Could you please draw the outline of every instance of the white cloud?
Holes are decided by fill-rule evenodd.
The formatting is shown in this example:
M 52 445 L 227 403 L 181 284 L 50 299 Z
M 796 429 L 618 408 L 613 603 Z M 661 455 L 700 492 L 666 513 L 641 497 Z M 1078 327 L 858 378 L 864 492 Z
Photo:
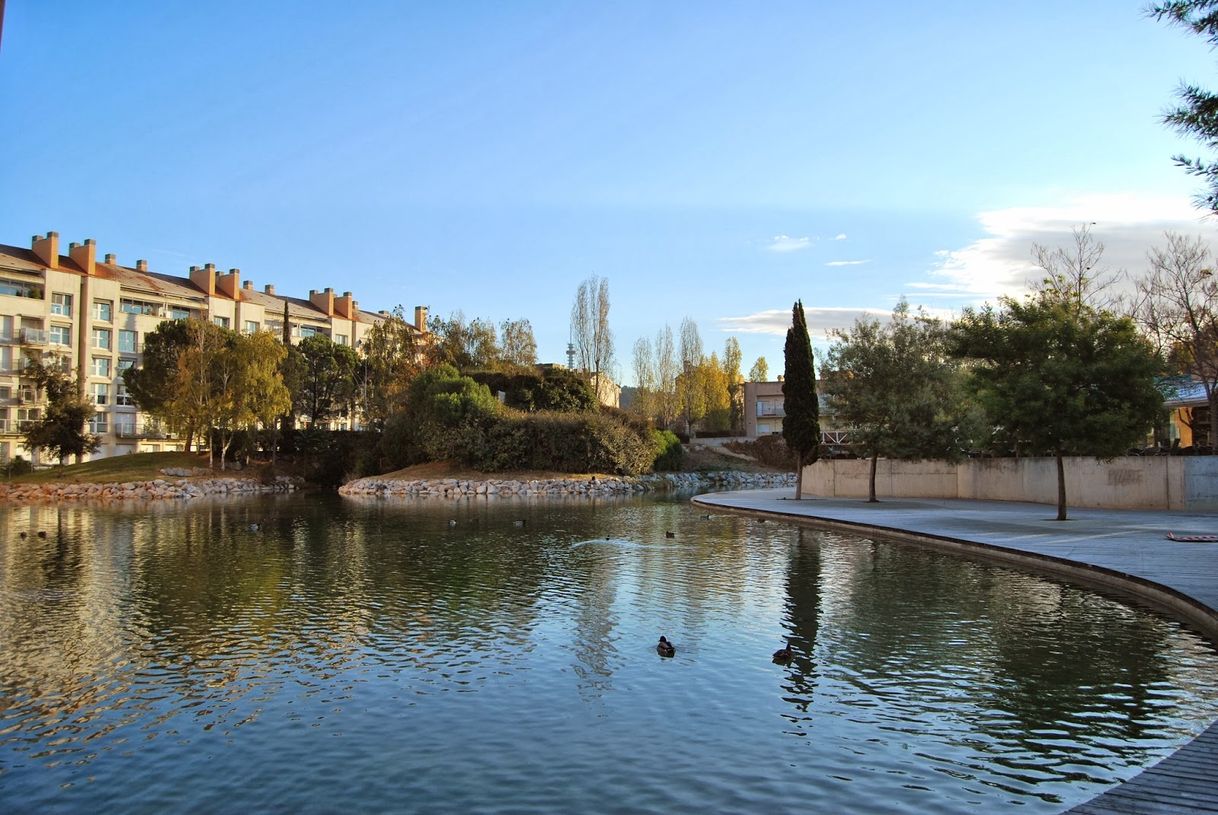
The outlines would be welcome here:
M 839 260 L 837 261 L 830 261 L 825 263 L 825 266 L 830 267 L 841 267 L 862 265 L 871 262 L 868 260 Z
M 772 237 L 768 247 L 769 251 L 784 253 L 799 251 L 809 248 L 813 243 L 814 239 L 808 236 L 796 237 L 792 237 L 785 234 L 780 234 Z
M 1108 270 L 1137 272 L 1144 268 L 1147 249 L 1162 242 L 1164 231 L 1170 230 L 1193 234 L 1210 227 L 1188 198 L 1126 194 L 1095 194 L 1074 197 L 1056 205 L 1033 207 L 1015 207 L 984 212 L 977 216 L 985 235 L 967 246 L 936 252 L 939 259 L 926 280 L 907 283 L 909 289 L 924 298 L 948 298 L 971 304 L 992 300 L 1001 295 L 1018 296 L 1043 275 L 1032 260 L 1033 243 L 1052 248 L 1067 247 L 1073 242 L 1072 229 L 1087 223 L 1094 238 L 1105 246 L 1104 265 Z
M 838 233 L 832 240 L 839 241 L 846 240 L 848 236 L 844 233 Z
M 849 329 L 856 319 L 864 315 L 883 320 L 889 318 L 891 311 L 871 308 L 805 308 L 805 316 L 811 337 L 815 339 L 826 336 L 832 329 Z M 792 311 L 788 308 L 768 310 L 740 317 L 720 317 L 718 321 L 720 329 L 728 332 L 765 334 L 783 336 L 791 325 Z

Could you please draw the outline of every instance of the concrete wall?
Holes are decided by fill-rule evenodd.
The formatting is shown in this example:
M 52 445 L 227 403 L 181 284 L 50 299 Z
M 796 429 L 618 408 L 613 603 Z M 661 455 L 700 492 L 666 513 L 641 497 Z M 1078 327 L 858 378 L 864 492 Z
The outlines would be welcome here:
M 1065 459 L 1067 501 L 1070 506 L 1115 508 L 1172 509 L 1195 511 L 1218 510 L 1218 457 L 1123 457 L 1108 461 L 1079 457 Z M 976 459 L 955 464 L 939 461 L 906 462 L 883 459 L 878 462 L 876 484 L 877 498 L 956 498 L 986 500 L 1027 501 L 1056 505 L 1057 495 L 1056 466 L 1053 458 L 1023 458 L 1019 459 Z M 869 460 L 822 460 L 803 470 L 803 493 L 826 497 L 865 498 L 868 494 Z

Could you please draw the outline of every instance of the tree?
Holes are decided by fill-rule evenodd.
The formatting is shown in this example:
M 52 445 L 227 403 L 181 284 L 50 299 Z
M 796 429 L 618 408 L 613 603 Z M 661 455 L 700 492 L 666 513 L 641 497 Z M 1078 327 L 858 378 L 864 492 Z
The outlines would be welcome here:
M 173 372 L 169 379 L 168 397 L 159 409 L 159 414 L 173 427 L 184 429 L 188 435 L 207 433 L 215 424 L 215 417 L 222 406 L 216 405 L 216 390 L 212 381 L 218 372 L 216 365 L 229 333 L 211 322 L 191 318 L 184 321 L 185 343 L 177 355 Z M 209 467 L 213 459 L 212 445 L 208 443 Z
M 214 430 L 220 441 L 221 469 L 225 470 L 229 449 L 238 431 L 255 429 L 260 421 L 272 423 L 278 416 L 291 408 L 291 397 L 280 375 L 280 365 L 288 350 L 268 332 L 243 335 L 221 329 L 220 346 L 207 369 L 205 403 L 208 409 L 209 428 Z
M 633 369 L 636 391 L 636 395 L 632 408 L 635 414 L 646 419 L 652 419 L 657 413 L 657 395 L 656 366 L 650 341 L 644 337 L 636 340 L 633 349 Z
M 599 383 L 602 374 L 608 377 L 611 373 L 615 357 L 613 336 L 608 320 L 610 304 L 608 280 L 594 275 L 579 284 L 571 313 L 570 334 L 576 353 L 577 366 Z
M 696 321 L 686 317 L 680 326 L 679 371 L 677 378 L 677 395 L 684 418 L 685 433 L 692 438 L 694 424 L 704 416 L 707 410 L 705 390 L 698 375 L 698 370 L 703 362 L 703 347 Z
M 748 375 L 748 380 L 755 383 L 768 381 L 769 372 L 768 368 L 768 364 L 764 356 L 759 356 L 751 368 Z
M 1059 247 L 1052 249 L 1039 244 L 1033 244 L 1033 257 L 1038 267 L 1045 273 L 1045 277 L 1032 287 L 1033 291 L 1044 292 L 1078 311 L 1081 307 L 1110 308 L 1115 305 L 1117 299 L 1108 293 L 1123 274 L 1106 270 L 1102 265 L 1105 246 L 1091 234 L 1090 225 L 1084 224 L 1072 229 L 1073 247 L 1071 252 Z
M 802 477 L 804 465 L 816 462 L 820 440 L 819 410 L 812 350 L 802 303 L 798 299 L 793 306 L 792 326 L 787 331 L 784 349 L 785 374 L 782 389 L 784 400 L 783 436 L 788 446 L 797 456 L 795 499 L 802 498 Z
M 671 428 L 676 421 L 679 413 L 679 401 L 677 391 L 678 368 L 674 340 L 670 326 L 666 325 L 657 335 L 655 347 L 655 372 L 657 387 L 656 412 L 660 427 Z
M 506 364 L 521 367 L 529 367 L 537 365 L 537 348 L 533 330 L 530 322 L 526 318 L 517 320 L 505 320 L 500 324 L 501 336 L 500 344 L 502 359 Z
M 1152 248 L 1148 255 L 1150 266 L 1149 275 L 1136 281 L 1137 295 L 1132 308 L 1133 315 L 1159 351 L 1173 368 L 1201 383 L 1209 406 L 1209 441 L 1212 447 L 1218 440 L 1218 280 L 1215 276 L 1211 254 L 1200 237 L 1190 239 L 1178 234 L 1166 233 L 1167 247 Z
M 318 334 L 304 339 L 295 350 L 299 352 L 300 366 L 298 387 L 293 392 L 292 406 L 297 414 L 308 416 L 310 428 L 327 423 L 335 413 L 341 413 L 354 402 L 356 395 L 356 379 L 359 362 L 358 354 L 350 347 L 332 342 L 328 336 Z
M 1161 412 L 1162 396 L 1153 382 L 1160 366 L 1152 347 L 1138 333 L 1131 319 L 1079 303 L 1081 298 L 1042 290 L 1021 301 L 1003 297 L 1001 309 L 967 310 L 953 326 L 949 338 L 952 354 L 973 361 L 972 376 L 977 396 L 1001 437 L 1019 452 L 1056 457 L 1058 488 L 1057 520 L 1067 520 L 1064 457 L 1068 455 L 1116 456 L 1140 439 Z
M 1183 134 L 1196 138 L 1209 150 L 1218 149 L 1218 95 L 1195 85 L 1185 84 L 1178 89 L 1177 94 L 1180 104 L 1164 116 L 1164 122 Z M 1218 0 L 1169 0 L 1154 5 L 1149 9 L 1152 16 L 1186 28 L 1201 36 L 1213 47 L 1218 46 Z M 1202 178 L 1209 190 L 1197 197 L 1197 204 L 1203 208 L 1218 212 L 1218 163 L 1176 155 L 1172 160 L 1188 173 Z
M 163 321 L 153 330 L 145 334 L 139 366 L 126 369 L 122 375 L 128 392 L 141 411 L 163 420 L 185 432 L 187 451 L 191 450 L 195 428 L 186 424 L 179 424 L 175 415 L 167 408 L 173 396 L 173 388 L 180 354 L 190 343 L 190 330 L 186 320 Z
M 870 462 L 868 503 L 876 502 L 876 473 L 879 456 L 896 459 L 955 458 L 962 452 L 955 437 L 963 407 L 957 391 L 957 367 L 946 357 L 945 330 L 941 323 L 922 314 L 912 315 L 906 302 L 901 299 L 887 324 L 866 316 L 855 321 L 852 331 L 836 330 L 824 369 L 825 389 L 835 420 L 849 428 L 851 445 L 864 453 Z
M 47 400 L 42 417 L 24 432 L 24 445 L 32 451 L 45 450 L 61 465 L 70 456 L 80 457 L 100 447 L 100 437 L 86 432 L 85 425 L 95 412 L 93 405 L 81 394 L 79 384 L 74 378 L 59 370 L 45 366 L 40 359 L 30 359 L 22 375 L 45 393 Z
M 378 429 L 383 428 L 386 421 L 404 404 L 406 391 L 414 378 L 431 365 L 436 353 L 432 338 L 422 334 L 405 319 L 403 309 L 400 305 L 369 330 L 360 349 L 362 358 L 358 381 L 362 413 L 365 422 Z
M 452 313 L 447 320 L 435 316 L 429 322 L 429 331 L 432 336 L 435 362 L 445 362 L 463 371 L 476 370 L 491 370 L 498 366 L 502 358 L 494 323 L 478 317 L 466 324 L 464 313 L 459 310 Z
M 703 428 L 708 431 L 719 432 L 728 430 L 731 426 L 731 401 L 729 380 L 726 372 L 720 362 L 717 353 L 713 352 L 696 370 L 698 385 L 702 390 L 702 400 L 705 406 Z
M 730 407 L 730 418 L 729 425 L 733 432 L 739 433 L 743 426 L 743 378 L 741 372 L 742 356 L 738 340 L 734 337 L 728 337 L 725 342 L 723 361 L 723 367 L 727 380 L 727 384 Z

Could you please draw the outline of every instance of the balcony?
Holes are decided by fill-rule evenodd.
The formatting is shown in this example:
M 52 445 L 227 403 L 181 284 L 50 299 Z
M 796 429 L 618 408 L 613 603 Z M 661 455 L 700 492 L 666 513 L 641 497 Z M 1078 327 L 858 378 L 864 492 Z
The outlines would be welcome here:
M 121 439 L 164 439 L 175 438 L 174 434 L 170 433 L 164 426 L 155 423 L 141 424 L 130 422 L 115 422 L 114 427 L 114 434 Z
M 24 344 L 37 345 L 45 345 L 47 342 L 47 333 L 44 329 L 21 328 L 19 334 L 19 341 Z

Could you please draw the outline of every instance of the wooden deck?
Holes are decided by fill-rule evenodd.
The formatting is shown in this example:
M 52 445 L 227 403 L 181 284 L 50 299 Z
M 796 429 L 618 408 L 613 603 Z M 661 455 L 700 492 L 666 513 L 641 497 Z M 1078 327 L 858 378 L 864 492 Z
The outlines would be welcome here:
M 838 499 L 789 500 L 792 490 L 761 490 L 700 496 L 694 500 L 706 506 L 751 513 L 761 513 L 907 538 L 946 548 L 964 548 L 1061 573 L 1071 573 L 1078 579 L 1115 586 L 1139 595 L 1189 623 L 1218 644 L 1218 543 L 1168 540 L 1167 532 L 1196 536 L 1218 534 L 1218 515 L 1181 512 L 1074 509 L 1069 522 L 1052 521 L 1053 509 L 1042 505 L 990 502 L 901 499 L 872 504 Z M 1216 721 L 1189 743 L 1127 781 L 1065 811 L 1071 815 L 1218 815 L 1218 725 Z

